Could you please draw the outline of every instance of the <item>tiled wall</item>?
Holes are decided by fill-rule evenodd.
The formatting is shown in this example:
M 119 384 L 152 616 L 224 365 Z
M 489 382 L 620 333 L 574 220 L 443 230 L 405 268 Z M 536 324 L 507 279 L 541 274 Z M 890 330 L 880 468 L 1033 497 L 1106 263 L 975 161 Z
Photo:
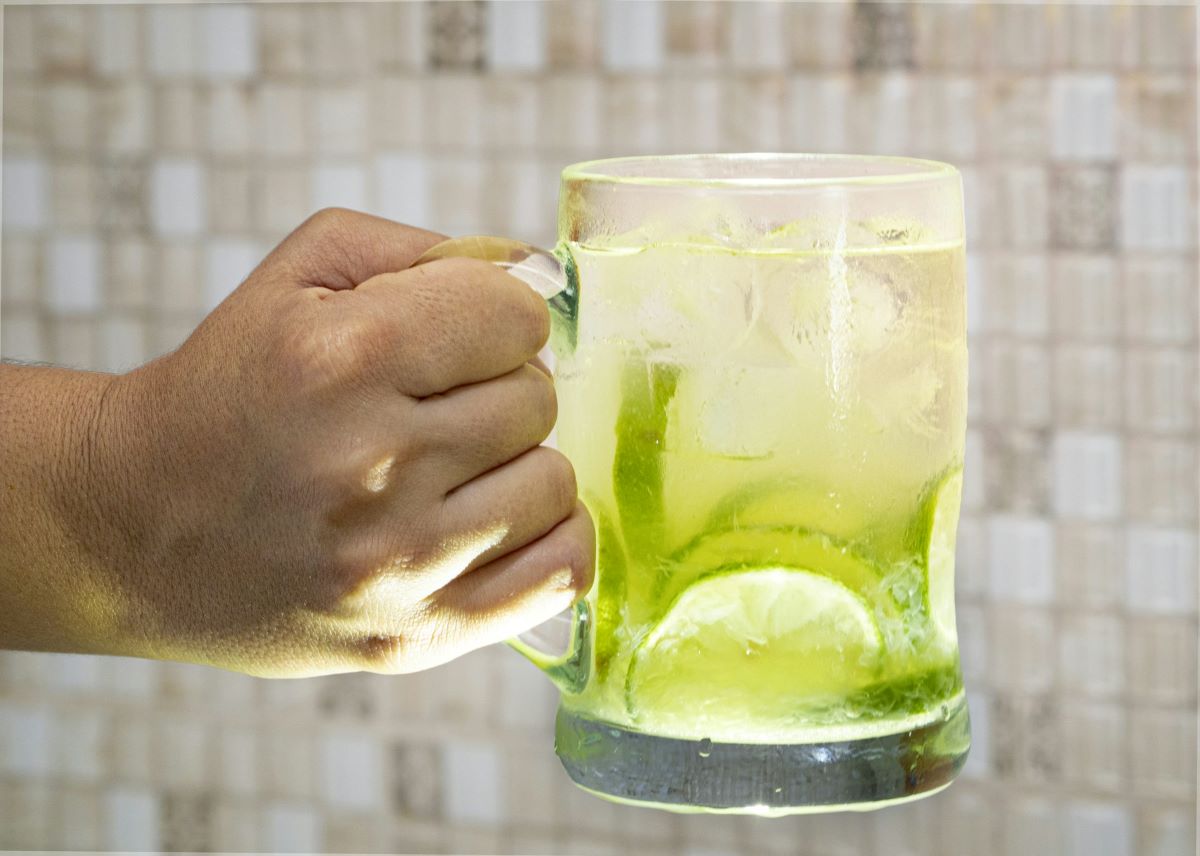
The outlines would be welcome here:
M 1184 6 L 556 3 L 361 5 L 9 7 L 4 10 L 2 355 L 118 370 L 174 347 L 271 245 L 316 207 L 340 203 L 449 232 L 494 232 L 550 242 L 558 169 L 570 161 L 607 154 L 692 150 L 842 150 L 915 154 L 959 163 L 966 179 L 970 244 L 971 420 L 959 578 L 959 623 L 976 743 L 963 780 L 939 797 L 876 814 L 777 820 L 687 817 L 613 807 L 570 788 L 551 751 L 552 690 L 506 649 L 485 650 L 437 671 L 404 678 L 351 676 L 271 683 L 202 668 L 135 661 L 9 654 L 0 658 L 0 846 L 66 848 L 718 854 L 1051 854 L 1191 856 L 1195 845 L 1197 653 L 1197 229 L 1196 10 Z

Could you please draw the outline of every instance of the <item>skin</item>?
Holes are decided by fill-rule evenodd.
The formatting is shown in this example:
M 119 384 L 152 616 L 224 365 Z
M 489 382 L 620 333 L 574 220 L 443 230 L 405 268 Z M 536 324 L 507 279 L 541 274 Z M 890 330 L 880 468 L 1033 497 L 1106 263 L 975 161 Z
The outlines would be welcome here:
M 331 209 L 317 214 L 281 243 L 177 350 L 122 376 L 10 364 L 0 370 L 0 647 L 137 656 L 204 663 L 261 676 L 299 676 L 360 670 L 395 674 L 428 668 L 536 625 L 572 604 L 591 586 L 594 567 L 594 532 L 566 458 L 541 444 L 557 418 L 553 384 L 536 355 L 548 338 L 546 305 L 527 286 L 484 261 L 449 259 L 412 267 L 413 261 L 444 236 L 361 214 Z

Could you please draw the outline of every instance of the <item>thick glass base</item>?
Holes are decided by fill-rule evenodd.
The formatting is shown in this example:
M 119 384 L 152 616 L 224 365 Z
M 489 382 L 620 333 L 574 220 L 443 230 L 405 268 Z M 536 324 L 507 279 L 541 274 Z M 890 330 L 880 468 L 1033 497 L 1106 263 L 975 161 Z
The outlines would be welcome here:
M 845 741 L 790 744 L 721 743 L 708 740 L 689 740 L 643 734 L 608 723 L 595 721 L 560 707 L 556 725 L 556 752 L 571 778 L 582 788 L 610 800 L 681 812 L 721 812 L 769 815 L 846 810 L 870 810 L 929 795 L 949 785 L 965 761 L 970 743 L 968 714 L 964 696 L 960 695 L 924 724 L 892 734 Z

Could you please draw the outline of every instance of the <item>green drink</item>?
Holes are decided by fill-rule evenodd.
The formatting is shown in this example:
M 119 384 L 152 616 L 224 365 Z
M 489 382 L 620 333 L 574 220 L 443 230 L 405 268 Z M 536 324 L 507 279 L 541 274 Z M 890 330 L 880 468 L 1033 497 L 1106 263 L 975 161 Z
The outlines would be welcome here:
M 592 592 L 596 669 L 585 690 L 563 703 L 608 721 L 669 737 L 753 742 L 847 740 L 920 727 L 961 696 L 951 580 L 965 420 L 965 352 L 962 247 L 885 246 L 843 255 L 790 248 L 786 227 L 776 248 L 765 234 L 753 250 L 735 251 L 698 239 L 650 244 L 570 247 L 582 282 L 577 350 L 559 363 L 559 444 L 575 465 L 582 493 L 596 517 L 600 546 L 599 582 Z M 610 426 L 597 425 L 597 413 L 609 414 Z
M 559 447 L 570 457 L 597 528 L 598 582 L 572 615 L 572 640 L 560 657 L 519 638 L 509 643 L 540 666 L 561 690 L 555 749 L 572 780 L 601 797 L 680 811 L 724 811 L 766 814 L 875 808 L 935 792 L 953 780 L 969 751 L 969 725 L 958 662 L 953 589 L 954 543 L 961 489 L 966 397 L 963 220 L 960 176 L 949 165 L 897 158 L 788 155 L 693 155 L 601 161 L 568 167 L 563 173 L 557 249 L 553 255 L 514 241 L 477 237 L 446 242 L 427 256 L 469 255 L 494 261 L 539 290 L 554 312 Z

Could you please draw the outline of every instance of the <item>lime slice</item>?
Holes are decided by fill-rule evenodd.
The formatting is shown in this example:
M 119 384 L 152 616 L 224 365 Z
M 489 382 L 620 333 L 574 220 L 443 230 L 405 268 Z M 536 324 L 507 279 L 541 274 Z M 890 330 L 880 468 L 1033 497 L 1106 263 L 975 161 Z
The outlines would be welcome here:
M 669 595 L 675 595 L 694 580 L 717 569 L 775 566 L 805 568 L 840 582 L 852 591 L 869 599 L 874 597 L 881 578 L 881 572 L 844 543 L 825 534 L 802 527 L 764 526 L 751 526 L 702 535 L 692 541 L 673 556 Z
M 880 674 L 883 646 L 881 634 L 866 601 L 844 585 L 809 571 L 791 567 L 762 567 L 751 569 L 717 572 L 696 581 L 677 597 L 662 620 L 647 634 L 633 654 L 626 682 L 626 707 L 639 726 L 680 737 L 714 736 L 754 739 L 756 732 L 803 721 L 806 709 L 827 709 L 849 694 L 872 683 Z
M 932 619 L 943 639 L 956 640 L 955 610 L 953 582 L 955 559 L 955 538 L 961 503 L 962 479 L 961 469 L 955 469 L 946 475 L 936 489 L 932 503 L 928 511 L 928 533 L 925 556 L 927 573 L 926 604 Z

